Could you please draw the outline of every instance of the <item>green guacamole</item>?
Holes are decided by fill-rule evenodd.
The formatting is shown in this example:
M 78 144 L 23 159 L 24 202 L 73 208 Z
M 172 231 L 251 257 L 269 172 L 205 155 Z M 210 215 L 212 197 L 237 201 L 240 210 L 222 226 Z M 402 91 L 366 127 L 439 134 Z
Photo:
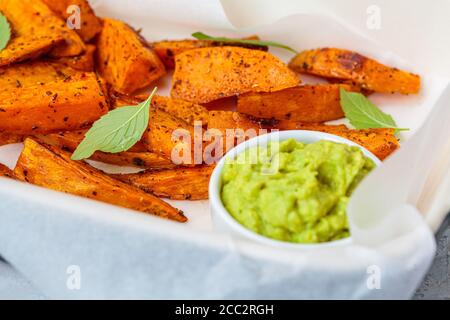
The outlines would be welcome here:
M 348 237 L 349 233 L 346 210 L 349 197 L 356 186 L 375 166 L 372 160 L 364 156 L 359 148 L 328 141 L 322 141 L 306 144 L 290 139 L 264 147 L 250 149 L 225 164 L 223 170 L 221 196 L 225 207 L 236 220 L 249 229 L 259 234 L 278 240 L 299 243 L 316 243 L 330 241 Z

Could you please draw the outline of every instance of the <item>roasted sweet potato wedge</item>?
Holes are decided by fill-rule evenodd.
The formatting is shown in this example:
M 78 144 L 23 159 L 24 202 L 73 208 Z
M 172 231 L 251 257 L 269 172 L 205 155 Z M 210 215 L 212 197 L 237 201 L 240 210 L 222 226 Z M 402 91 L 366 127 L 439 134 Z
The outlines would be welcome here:
M 142 139 L 148 150 L 170 160 L 177 165 L 202 164 L 201 153 L 199 155 L 200 159 L 195 159 L 195 139 L 197 136 L 193 126 L 183 120 L 172 115 L 158 108 L 153 108 L 150 112 L 150 116 L 149 125 Z M 202 148 L 202 128 L 200 127 L 199 137 L 197 138 Z
M 201 200 L 208 199 L 208 188 L 209 182 L 214 166 L 197 166 L 195 167 L 179 167 L 167 170 L 148 170 L 140 173 L 132 174 L 114 175 L 114 177 L 139 188 L 147 192 L 150 192 L 160 197 L 164 197 L 176 200 Z
M 64 43 L 65 37 L 65 32 L 60 26 L 61 22 L 42 2 L 29 0 L 20 1 L 14 0 L 0 0 L 0 11 L 7 18 L 12 30 L 12 37 L 6 48 L 0 51 L 0 66 L 3 66 L 22 61 L 38 57 L 47 52 L 57 45 Z
M 4 177 L 11 178 L 15 179 L 14 172 L 4 165 L 0 163 L 0 177 Z
M 77 70 L 81 71 L 90 72 L 94 71 L 95 60 L 94 55 L 97 48 L 93 45 L 88 44 L 86 46 L 86 50 L 83 55 L 72 57 L 64 57 L 60 58 L 52 59 L 52 61 Z
M 159 57 L 164 64 L 167 69 L 173 69 L 175 66 L 175 61 L 174 57 L 179 54 L 189 50 L 200 48 L 222 46 L 235 46 L 242 47 L 259 50 L 265 51 L 269 50 L 267 46 L 260 46 L 250 45 L 239 43 L 225 42 L 206 40 L 195 40 L 188 39 L 184 40 L 166 40 L 154 42 L 150 44 L 153 49 Z M 242 39 L 255 40 L 259 40 L 259 36 L 251 36 Z
M 0 146 L 5 145 L 16 143 L 19 143 L 23 141 L 24 137 L 23 135 L 15 134 L 7 132 L 0 132 Z
M 159 169 L 162 168 L 171 168 L 175 166 L 168 160 L 154 153 L 148 152 L 143 143 L 139 142 L 127 151 L 118 153 L 106 153 L 98 151 L 93 154 L 90 159 L 110 164 L 124 166 L 131 166 L 143 168 Z M 71 131 L 42 135 L 35 135 L 39 140 L 51 145 L 55 146 L 72 153 L 83 139 L 87 131 L 88 130 L 78 130 L 76 131 Z
M 25 134 L 46 133 L 58 131 L 79 129 L 88 125 L 108 111 L 108 107 L 104 95 L 98 82 L 97 76 L 93 73 L 80 72 L 70 68 L 66 68 L 46 62 L 35 62 L 31 63 L 16 65 L 0 70 L 0 85 L 2 89 L 0 93 L 0 131 L 4 131 L 17 134 Z
M 227 111 L 212 110 L 209 111 L 208 126 L 208 130 L 217 129 L 225 135 L 227 130 L 241 129 L 245 131 L 251 129 L 257 131 L 262 128 L 259 122 L 251 117 L 241 113 L 232 111 Z
M 81 19 L 80 20 L 80 29 L 75 28 L 75 30 L 82 39 L 87 42 L 94 38 L 101 30 L 102 26 L 100 19 L 96 17 L 95 13 L 90 6 L 88 0 L 42 0 L 46 5 L 62 19 L 65 21 L 70 17 L 75 14 L 79 14 Z M 81 10 L 78 12 L 70 10 L 71 6 L 77 6 Z
M 303 130 L 320 131 L 336 135 L 350 140 L 362 146 L 373 153 L 375 155 L 381 160 L 383 160 L 396 150 L 399 148 L 399 143 L 394 134 L 394 130 L 381 128 L 373 129 L 356 130 L 347 128 L 345 125 L 334 125 L 312 124 L 295 123 L 291 121 L 280 121 L 276 126 L 281 130 Z
M 58 191 L 69 193 L 117 205 L 181 222 L 185 222 L 188 219 L 178 210 L 156 197 L 139 189 L 112 178 L 83 162 L 72 161 L 69 153 L 53 146 L 46 145 L 35 140 L 29 138 L 24 141 L 24 148 L 21 154 L 14 170 L 15 176 L 20 180 Z
M 222 98 L 250 92 L 272 92 L 299 85 L 299 79 L 284 63 L 274 56 L 266 52 L 237 47 L 224 46 L 220 47 L 201 48 L 187 51 L 176 56 L 176 64 L 171 92 L 172 97 L 198 103 L 205 103 Z
M 61 19 L 53 12 L 41 0 L 2 0 L 0 3 L 0 10 L 5 15 L 13 29 L 13 36 L 10 42 L 6 48 L 0 52 L 0 66 L 2 66 L 21 61 L 31 58 L 35 58 L 50 50 L 50 55 L 58 57 L 81 55 L 85 50 L 85 46 L 81 38 L 72 30 L 66 25 L 66 21 Z
M 101 76 L 112 86 L 115 91 L 126 94 L 132 93 L 139 89 L 146 87 L 165 74 L 165 67 L 153 50 L 147 46 L 144 40 L 131 27 L 120 21 L 111 19 L 104 19 L 104 25 L 97 42 L 97 56 L 98 70 Z
M 365 89 L 377 92 L 390 93 L 413 94 L 418 93 L 420 89 L 420 77 L 417 75 L 386 66 L 374 60 L 354 52 L 347 50 L 332 48 L 323 48 L 321 49 L 309 50 L 301 52 L 290 61 L 289 67 L 295 71 L 330 78 L 345 80 L 350 80 Z
M 316 123 L 325 122 L 345 117 L 340 104 L 340 95 L 339 91 L 341 86 L 348 91 L 359 91 L 359 87 L 353 87 L 348 85 L 326 84 L 320 85 L 307 85 L 289 88 L 271 93 L 246 93 L 238 97 L 237 110 L 242 113 L 250 115 L 259 118 L 265 118 L 281 120 L 289 120 Z

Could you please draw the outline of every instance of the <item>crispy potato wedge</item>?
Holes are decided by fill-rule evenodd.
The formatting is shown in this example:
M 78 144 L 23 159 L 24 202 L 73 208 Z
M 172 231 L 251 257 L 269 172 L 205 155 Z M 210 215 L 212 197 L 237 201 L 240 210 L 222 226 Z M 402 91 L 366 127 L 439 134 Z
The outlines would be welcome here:
M 30 138 L 27 138 L 24 143 L 24 148 L 21 154 L 14 170 L 15 176 L 20 180 L 58 191 L 69 193 L 101 201 L 170 219 L 181 222 L 188 221 L 182 212 L 174 208 L 160 199 L 139 189 L 112 178 L 83 162 L 71 161 L 70 154 L 56 147 L 44 144 Z
M 104 25 L 97 42 L 97 54 L 98 70 L 101 76 L 112 86 L 115 91 L 126 94 L 132 93 L 151 84 L 151 83 L 165 75 L 165 67 L 153 50 L 147 46 L 144 40 L 131 27 L 120 21 L 111 19 L 104 19 Z
M 93 73 L 86 73 L 77 71 L 70 68 L 64 68 L 45 62 L 34 62 L 26 64 L 15 65 L 5 69 L 0 69 L 0 85 L 3 89 L 0 93 L 0 131 L 4 131 L 17 134 L 25 134 L 46 133 L 65 130 L 74 130 L 87 126 L 109 110 L 104 95 L 98 82 L 97 76 Z
M 226 130 L 241 129 L 245 131 L 250 129 L 257 130 L 262 129 L 262 128 L 259 122 L 251 117 L 241 113 L 232 111 L 211 110 L 209 111 L 208 126 L 208 130 L 213 129 L 219 130 L 224 135 L 226 134 Z
M 267 46 L 260 46 L 250 45 L 239 43 L 225 42 L 206 40 L 197 40 L 187 39 L 185 40 L 166 40 L 150 43 L 151 46 L 156 53 L 164 64 L 167 69 L 174 69 L 175 65 L 175 61 L 174 57 L 179 54 L 189 50 L 200 48 L 222 46 L 235 46 L 265 51 L 269 51 Z M 259 40 L 259 36 L 251 36 L 242 39 L 255 40 Z
M 6 166 L 0 163 L 0 177 L 5 177 L 15 179 L 15 176 L 13 171 L 11 170 Z
M 358 92 L 360 88 L 347 85 L 327 84 L 320 85 L 307 85 L 295 87 L 269 93 L 246 93 L 238 97 L 237 110 L 242 113 L 250 115 L 259 118 L 271 118 L 279 120 L 287 120 L 316 123 L 325 122 L 345 117 L 340 104 L 340 95 L 339 91 L 341 86 L 348 91 L 353 91 Z
M 36 58 L 47 52 L 57 45 L 64 43 L 65 38 L 65 34 L 60 26 L 61 21 L 55 17 L 53 13 L 41 2 L 28 0 L 21 1 L 13 0 L 0 0 L 0 12 L 3 13 L 10 23 L 12 31 L 12 36 L 6 48 L 0 51 L 0 67 L 29 59 Z
M 150 118 L 148 128 L 144 134 L 142 140 L 147 147 L 148 151 L 155 153 L 169 160 L 178 165 L 191 165 L 195 163 L 199 164 L 202 163 L 202 159 L 194 159 L 195 152 L 194 143 L 196 135 L 194 127 L 183 120 L 172 115 L 158 108 L 154 108 L 150 110 Z M 202 142 L 202 136 L 200 137 L 200 145 Z M 202 132 L 198 133 L 202 135 Z
M 127 151 L 118 153 L 107 153 L 98 151 L 93 154 L 90 159 L 110 164 L 122 166 L 130 166 L 142 168 L 160 169 L 163 168 L 172 168 L 175 166 L 170 161 L 154 153 L 148 152 L 145 146 L 142 142 L 139 142 Z M 39 140 L 44 142 L 47 144 L 61 148 L 61 149 L 72 153 L 83 139 L 87 131 L 88 130 L 78 130 L 42 135 L 35 135 Z
M 83 55 L 72 57 L 64 57 L 52 59 L 53 62 L 81 71 L 90 72 L 94 72 L 95 60 L 94 56 L 96 49 L 95 45 L 86 44 L 86 50 Z
M 346 80 L 350 80 L 365 89 L 377 92 L 390 93 L 415 94 L 419 92 L 420 88 L 420 77 L 417 75 L 386 66 L 374 60 L 351 51 L 347 50 L 332 48 L 323 48 L 321 49 L 309 50 L 301 52 L 290 61 L 289 67 L 295 71 L 330 78 Z
M 291 121 L 280 121 L 276 126 L 281 130 L 303 130 L 320 131 L 336 135 L 350 140 L 362 146 L 371 152 L 381 160 L 383 160 L 400 147 L 399 143 L 394 134 L 394 130 L 381 128 L 373 129 L 356 130 L 347 128 L 345 125 L 334 125 L 312 124 L 295 123 Z
M 224 46 L 220 47 L 201 48 L 187 51 L 176 56 L 176 63 L 171 92 L 171 97 L 198 103 L 205 103 L 222 98 L 250 92 L 270 92 L 280 90 L 298 85 L 300 81 L 296 74 L 289 70 L 285 64 L 274 56 L 266 52 L 237 47 Z
M 23 141 L 24 137 L 23 135 L 15 134 L 7 132 L 4 132 L 0 131 L 0 146 L 5 145 L 16 143 L 19 143 Z
M 94 38 L 101 30 L 102 26 L 101 21 L 95 14 L 88 1 L 86 0 L 43 0 L 44 3 L 55 13 L 62 19 L 65 21 L 75 13 L 79 13 L 81 18 L 80 25 L 81 29 L 74 29 L 78 34 L 83 40 L 83 41 L 87 42 Z M 80 13 L 74 10 L 70 10 L 72 6 L 78 6 L 80 9 Z
M 149 170 L 134 174 L 113 175 L 114 177 L 141 189 L 147 192 L 150 192 L 160 197 L 169 198 L 175 200 L 201 200 L 208 199 L 208 188 L 209 182 L 214 166 L 198 166 L 194 167 L 179 167 L 167 170 Z

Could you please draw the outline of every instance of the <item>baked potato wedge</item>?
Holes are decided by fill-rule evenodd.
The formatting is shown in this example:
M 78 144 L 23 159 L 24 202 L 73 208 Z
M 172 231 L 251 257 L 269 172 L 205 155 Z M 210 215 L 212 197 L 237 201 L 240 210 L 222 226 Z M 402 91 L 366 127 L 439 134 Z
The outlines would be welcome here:
M 74 29 L 78 34 L 83 40 L 83 41 L 88 42 L 94 38 L 101 30 L 102 26 L 101 21 L 95 14 L 87 0 L 43 0 L 44 3 L 55 13 L 62 19 L 65 21 L 74 13 L 69 10 L 72 5 L 80 7 L 80 12 L 79 12 L 81 20 L 80 29 Z
M 408 72 L 386 66 L 374 60 L 352 51 L 334 48 L 322 48 L 320 49 L 308 50 L 300 53 L 290 61 L 289 66 L 291 69 L 301 73 L 311 74 L 323 77 L 352 81 L 364 89 L 376 92 L 389 93 L 414 94 L 418 93 L 420 89 L 421 81 L 419 76 Z
M 107 18 L 103 20 L 104 25 L 102 30 L 98 37 L 97 44 L 97 66 L 100 74 L 112 87 L 115 91 L 125 94 L 130 94 L 149 85 L 156 80 L 165 75 L 165 67 L 156 54 L 146 43 L 144 39 L 129 26 L 121 21 Z
M 258 50 L 254 50 L 238 47 L 225 46 L 221 47 L 212 47 L 190 50 L 175 56 L 176 63 L 171 90 L 171 97 L 189 101 L 200 104 L 219 99 L 249 92 L 270 92 L 280 90 L 298 85 L 300 81 L 297 75 L 293 72 L 280 60 L 269 53 Z
M 95 60 L 94 54 L 97 48 L 93 45 L 87 44 L 86 47 L 86 51 L 82 55 L 73 57 L 64 57 L 53 59 L 51 60 L 54 62 L 62 65 L 68 67 L 81 71 L 90 72 L 94 72 Z
M 230 42 L 225 42 L 206 40 L 200 40 L 186 39 L 184 40 L 166 40 L 150 43 L 150 45 L 159 57 L 164 64 L 167 69 L 174 69 L 175 65 L 175 56 L 186 51 L 199 48 L 222 46 L 235 46 L 265 51 L 268 51 L 268 47 L 264 46 L 250 45 L 237 42 L 236 43 Z M 259 36 L 251 36 L 242 39 L 253 40 L 259 40 Z
M 175 200 L 201 200 L 208 199 L 208 190 L 209 182 L 214 166 L 208 166 L 187 167 L 179 167 L 167 170 L 148 170 L 134 174 L 129 174 L 115 175 L 113 177 L 142 189 L 147 192 L 150 192 L 160 197 L 169 198 Z
M 27 138 L 24 143 L 24 148 L 21 154 L 14 170 L 14 175 L 20 180 L 58 191 L 85 197 L 136 210 L 181 222 L 188 221 L 183 213 L 151 194 L 112 178 L 83 162 L 73 161 L 70 158 L 71 154 L 56 147 L 44 144 L 30 138 Z
M 7 132 L 0 132 L 0 146 L 5 145 L 16 143 L 19 143 L 23 141 L 24 137 L 23 135 L 15 134 Z
M 70 68 L 66 68 L 46 62 L 31 62 L 33 63 L 22 64 L 0 69 L 0 85 L 3 89 L 0 93 L 0 131 L 18 134 L 25 134 L 46 133 L 58 131 L 79 129 L 88 125 L 99 118 L 109 110 L 103 93 L 95 73 L 88 73 L 80 72 Z
M 257 93 L 253 92 L 239 95 L 237 105 L 237 111 L 259 118 L 265 118 L 281 120 L 288 120 L 312 123 L 319 123 L 343 118 L 344 116 L 340 103 L 340 87 L 342 87 L 347 91 L 359 92 L 359 88 L 348 85 L 326 84 L 318 85 L 306 85 L 289 88 L 274 92 L 268 93 L 259 92 Z

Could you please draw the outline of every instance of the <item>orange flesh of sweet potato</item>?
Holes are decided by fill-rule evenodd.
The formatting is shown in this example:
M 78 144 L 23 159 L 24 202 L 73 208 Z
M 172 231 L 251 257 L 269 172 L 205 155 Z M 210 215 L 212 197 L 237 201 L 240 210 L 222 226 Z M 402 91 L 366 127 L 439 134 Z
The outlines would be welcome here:
M 224 46 L 220 47 L 201 48 L 187 51 L 176 56 L 176 63 L 171 92 L 171 97 L 198 103 L 205 103 L 222 98 L 250 92 L 270 92 L 280 90 L 298 85 L 300 80 L 283 62 L 269 53 L 261 51 L 237 47 Z
M 43 0 L 44 3 L 56 14 L 65 21 L 72 15 L 77 12 L 71 11 L 67 12 L 70 6 L 74 5 L 80 7 L 81 29 L 74 29 L 82 39 L 87 42 L 94 38 L 101 30 L 102 26 L 100 19 L 96 17 L 96 16 L 93 10 L 90 6 L 88 0 Z
M 52 25 L 55 25 L 54 17 L 47 7 L 41 3 L 37 2 L 34 4 L 30 1 L 2 0 L 0 3 L 0 12 L 4 14 L 11 26 L 12 35 L 7 47 L 0 51 L 0 66 L 3 66 L 22 61 L 38 57 L 47 52 L 56 45 L 63 43 L 65 38 L 63 32 L 59 29 L 55 27 L 54 31 L 51 30 Z
M 197 40 L 187 39 L 185 40 L 166 40 L 154 42 L 150 44 L 153 49 L 159 57 L 166 67 L 168 69 L 174 69 L 175 65 L 175 61 L 174 57 L 179 54 L 189 50 L 200 48 L 222 46 L 236 46 L 265 51 L 269 51 L 267 46 L 258 46 L 239 43 L 227 42 L 223 42 L 207 40 Z M 259 40 L 259 36 L 251 36 L 242 39 L 255 40 Z
M 9 169 L 9 168 L 2 164 L 0 164 L 0 177 L 4 177 L 16 179 L 15 178 L 13 171 Z
M 165 68 L 161 61 L 151 48 L 147 47 L 143 39 L 130 27 L 121 21 L 110 19 L 104 19 L 104 25 L 97 41 L 97 64 L 100 75 L 118 92 L 126 94 L 132 93 L 151 84 L 151 83 L 165 75 Z
M 85 53 L 79 56 L 71 57 L 63 57 L 51 60 L 56 63 L 61 64 L 67 67 L 70 67 L 79 71 L 92 72 L 94 71 L 95 62 L 94 55 L 97 48 L 93 45 L 87 44 Z
M 18 179 L 24 181 L 54 190 L 81 196 L 136 210 L 181 222 L 187 221 L 187 218 L 178 210 L 156 197 L 139 189 L 112 178 L 83 162 L 71 161 L 70 154 L 58 148 L 40 143 L 29 138 L 25 140 L 24 147 L 14 170 L 14 173 Z
M 340 102 L 340 95 L 339 91 L 341 86 L 348 91 L 359 91 L 357 87 L 352 87 L 348 85 L 324 84 L 320 85 L 307 85 L 290 88 L 270 93 L 249 93 L 238 96 L 237 111 L 259 118 L 271 118 L 279 120 L 287 120 L 317 123 L 339 119 L 344 117 Z
M 67 68 L 59 70 L 60 66 L 55 66 L 50 63 L 40 62 L 33 63 L 17 65 L 4 69 L 0 69 L 0 85 L 3 89 L 0 93 L 0 131 L 4 131 L 17 134 L 25 134 L 46 133 L 65 130 L 72 130 L 84 127 L 96 120 L 108 111 L 108 107 L 95 73 L 86 73 Z
M 15 134 L 7 132 L 0 132 L 0 146 L 5 145 L 22 142 L 24 138 L 23 135 Z
M 308 50 L 300 53 L 290 61 L 289 67 L 295 71 L 330 78 L 346 80 L 351 80 L 365 89 L 377 92 L 388 93 L 414 94 L 419 92 L 420 88 L 420 77 L 417 75 L 386 66 L 376 61 L 351 51 L 333 48 L 321 48 L 323 49 Z
M 128 150 L 128 151 L 116 153 L 106 153 L 98 151 L 93 154 L 90 159 L 110 164 L 122 166 L 131 166 L 143 168 L 171 168 L 175 166 L 168 160 L 159 156 L 154 153 L 148 152 L 142 142 L 138 142 L 138 143 Z M 61 149 L 72 153 L 83 139 L 87 131 L 88 130 L 79 130 L 77 131 L 71 131 L 42 135 L 36 135 L 37 138 L 47 144 L 61 148 Z
M 139 173 L 133 174 L 115 175 L 114 177 L 132 185 L 159 196 L 177 200 L 201 200 L 208 199 L 208 188 L 209 182 L 214 166 L 198 166 L 194 167 L 179 167 L 167 170 L 149 170 Z

